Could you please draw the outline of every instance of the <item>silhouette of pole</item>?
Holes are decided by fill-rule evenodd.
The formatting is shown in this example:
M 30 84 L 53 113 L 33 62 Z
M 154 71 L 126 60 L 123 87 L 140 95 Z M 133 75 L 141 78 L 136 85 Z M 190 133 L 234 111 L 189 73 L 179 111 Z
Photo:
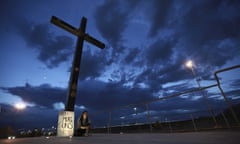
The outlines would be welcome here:
M 206 95 L 203 90 L 201 90 L 202 86 L 201 88 L 200 80 L 198 78 L 197 80 L 197 75 L 193 67 L 193 62 L 192 61 L 188 61 L 186 64 L 187 67 L 190 68 L 193 75 L 198 85 L 198 87 L 201 91 L 203 97 L 205 100 L 205 102 L 208 108 L 208 110 L 212 117 L 216 127 L 217 126 L 218 126 L 216 119 L 214 115 L 214 113 L 208 101 L 208 99 Z

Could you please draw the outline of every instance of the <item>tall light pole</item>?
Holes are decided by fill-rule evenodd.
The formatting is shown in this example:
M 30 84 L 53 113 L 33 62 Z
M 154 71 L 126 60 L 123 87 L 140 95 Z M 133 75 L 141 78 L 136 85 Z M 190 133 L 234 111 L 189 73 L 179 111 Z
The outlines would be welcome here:
M 138 108 L 134 107 L 135 115 L 136 121 L 136 125 L 137 123 L 137 109 Z
M 15 112 L 14 113 L 13 112 L 14 116 L 18 117 L 19 112 L 25 109 L 26 109 L 27 105 L 27 104 L 23 102 L 19 102 L 15 104 L 14 107 L 15 111 L 14 109 Z M 13 121 L 13 128 L 15 126 L 14 130 L 15 129 L 17 132 L 17 127 L 18 127 L 17 123 L 17 119 L 16 117 Z
M 197 78 L 197 75 L 194 69 L 194 64 L 192 60 L 188 60 L 185 64 L 186 67 L 191 69 L 191 71 L 198 85 L 198 87 L 201 91 L 202 95 L 205 100 L 205 102 L 208 108 L 208 110 L 212 117 L 216 127 L 218 125 L 216 119 L 214 115 L 214 113 L 208 101 L 208 99 L 204 91 L 200 89 L 202 88 L 200 83 L 200 79 Z

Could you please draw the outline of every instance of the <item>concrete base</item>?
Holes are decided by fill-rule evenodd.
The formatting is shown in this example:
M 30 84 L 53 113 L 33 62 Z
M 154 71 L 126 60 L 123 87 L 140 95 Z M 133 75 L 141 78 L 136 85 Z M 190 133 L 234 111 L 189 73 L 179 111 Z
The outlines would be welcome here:
M 72 136 L 74 135 L 74 112 L 72 111 L 63 111 L 59 112 L 58 122 L 57 135 L 57 136 L 61 137 Z

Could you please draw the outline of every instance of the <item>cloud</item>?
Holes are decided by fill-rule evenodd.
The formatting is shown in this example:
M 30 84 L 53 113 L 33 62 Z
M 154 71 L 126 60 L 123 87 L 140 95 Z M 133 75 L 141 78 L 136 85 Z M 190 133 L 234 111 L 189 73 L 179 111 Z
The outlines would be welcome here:
M 48 68 L 52 68 L 57 67 L 60 63 L 68 60 L 68 58 L 72 53 L 73 42 L 72 38 L 70 38 L 66 36 L 55 36 L 50 32 L 48 24 L 38 24 L 34 25 L 28 25 L 28 28 L 24 29 L 25 28 L 19 28 L 19 33 L 23 38 L 29 46 L 30 48 L 34 49 L 39 53 L 38 55 L 38 59 L 42 62 L 46 64 Z
M 95 124 L 93 125 L 104 125 L 108 119 L 104 119 L 104 114 L 108 115 L 107 111 L 112 111 L 114 122 L 119 122 L 119 117 L 124 116 L 128 119 L 133 119 L 132 113 L 134 114 L 133 108 L 137 107 L 139 119 L 144 119 L 147 110 L 146 105 L 147 103 L 150 110 L 155 113 L 150 114 L 153 118 L 155 116 L 166 117 L 171 120 L 173 117 L 178 118 L 183 118 L 192 114 L 199 113 L 196 115 L 209 115 L 205 101 L 205 100 L 202 96 L 201 92 L 195 92 L 174 97 L 174 98 L 158 100 L 153 94 L 152 88 L 144 87 L 132 87 L 124 86 L 122 81 L 109 83 L 93 80 L 80 81 L 76 101 L 76 118 L 79 111 L 87 109 L 91 114 L 91 118 Z M 63 108 L 66 97 L 65 93 L 65 89 L 56 88 L 49 85 L 32 86 L 28 83 L 25 87 L 1 88 L 12 94 L 20 97 L 24 100 L 36 104 L 30 111 L 23 115 L 32 114 L 30 115 L 35 118 L 35 115 L 48 117 L 46 119 L 42 118 L 31 123 L 35 126 L 38 121 L 48 121 L 48 124 L 56 121 L 59 108 Z M 162 96 L 164 97 L 174 95 L 180 92 L 184 89 L 189 91 L 189 85 L 186 83 L 180 83 L 179 85 L 175 85 L 162 89 L 166 92 Z M 208 97 L 208 102 L 214 110 L 218 110 L 224 108 L 225 104 L 222 99 L 217 100 L 209 97 L 214 94 L 205 91 Z M 234 90 L 227 93 L 228 96 L 233 97 L 240 92 L 238 90 Z M 23 117 L 19 118 L 24 122 L 26 122 Z M 97 116 L 100 114 L 102 115 L 102 119 Z M 49 114 L 43 114 L 46 110 Z M 175 90 L 169 93 L 168 90 Z M 148 103 L 153 100 L 155 100 L 155 102 Z
M 128 13 L 126 12 L 121 12 L 120 9 L 119 1 L 105 1 L 105 3 L 97 8 L 95 14 L 95 16 L 97 27 L 101 33 L 104 38 L 108 40 L 110 44 L 114 47 L 118 47 L 118 46 L 122 39 L 122 34 L 127 25 L 128 20 L 127 22 Z M 111 26 L 111 27 L 108 26 L 112 25 Z
M 173 50 L 172 50 L 174 45 L 173 44 L 175 43 L 168 41 L 166 42 L 159 40 L 157 41 L 151 45 L 150 44 L 149 49 L 147 49 L 146 57 L 149 64 L 161 64 L 166 63 L 171 60 L 172 54 L 173 54 Z
M 116 107 L 133 103 L 141 102 L 152 98 L 148 89 L 134 88 L 129 88 L 122 85 L 122 83 L 107 83 L 99 81 L 93 80 L 83 81 L 79 82 L 79 86 L 78 91 L 76 105 L 82 105 L 88 108 L 98 110 L 102 110 Z M 61 106 L 63 101 L 64 103 L 67 96 L 66 93 L 66 89 L 54 87 L 49 86 L 51 85 L 45 84 L 38 86 L 32 86 L 28 83 L 26 86 L 18 87 L 4 88 L 0 88 L 9 93 L 21 97 L 24 101 L 35 104 L 38 106 L 43 106 L 49 108 L 55 108 Z
M 79 77 L 81 80 L 86 79 L 93 78 L 93 79 L 100 76 L 105 70 L 107 65 L 108 65 L 107 63 L 108 59 L 106 55 L 105 54 L 106 50 L 92 52 L 90 49 L 88 49 L 83 52 L 81 64 L 81 68 L 80 72 Z
M 171 18 L 170 15 L 171 10 L 173 10 L 173 6 L 174 1 L 164 0 L 153 0 L 150 5 L 151 5 L 147 11 L 146 14 L 149 14 L 150 25 L 149 36 L 152 37 L 156 36 L 160 30 L 166 28 L 169 20 Z
M 79 84 L 79 88 L 77 102 L 78 104 L 83 105 L 94 110 L 105 110 L 134 103 L 142 102 L 148 99 L 152 99 L 152 97 L 148 89 L 134 88 L 125 87 L 122 83 L 106 83 L 99 81 L 84 81 Z
M 238 55 L 239 36 L 237 24 L 239 24 L 238 6 L 236 1 L 231 2 L 219 1 L 200 1 L 202 2 L 194 1 L 185 3 L 174 1 L 149 1 L 145 2 L 141 1 L 137 2 L 132 8 L 128 7 L 123 7 L 123 5 L 131 6 L 127 2 L 111 1 L 107 1 L 98 7 L 95 13 L 96 24 L 98 29 L 105 39 L 110 42 L 111 45 L 115 45 L 114 50 L 115 54 L 110 55 L 112 59 L 111 63 L 115 63 L 119 65 L 119 67 L 126 67 L 131 65 L 137 69 L 142 69 L 142 74 L 141 72 L 135 77 L 136 83 L 142 82 L 149 83 L 150 87 L 154 87 L 154 85 L 175 81 L 182 80 L 189 77 L 186 72 L 182 67 L 184 63 L 187 59 L 193 59 L 197 64 L 198 70 L 198 74 L 206 78 L 209 78 L 213 71 Z M 150 25 L 146 41 L 150 41 L 146 47 L 142 48 L 139 46 L 133 47 L 123 46 L 122 41 L 127 32 L 126 31 L 130 18 L 137 18 L 140 10 L 145 11 L 144 15 L 142 19 Z M 116 46 L 122 49 L 121 50 L 117 50 Z M 224 12 L 227 8 L 228 12 Z
M 235 80 L 229 85 L 234 88 L 238 88 L 238 87 L 240 84 L 240 80 L 238 79 Z
M 2 31 L 1 35 L 10 34 L 16 34 L 25 41 L 28 47 L 36 51 L 38 60 L 44 63 L 49 68 L 53 68 L 58 67 L 59 64 L 68 60 L 69 56 L 72 54 L 73 46 L 73 39 L 67 36 L 60 35 L 56 37 L 51 31 L 49 27 L 50 23 L 49 21 L 45 23 L 43 22 L 39 23 L 35 22 L 31 18 L 27 18 L 28 12 L 29 7 L 28 7 L 22 3 L 17 4 L 12 1 L 4 1 L 4 6 L 3 11 L 1 8 L 1 19 L 3 22 L 0 27 L 0 31 Z
M 126 56 L 125 57 L 124 59 L 123 57 L 123 63 L 126 64 L 135 64 L 140 61 L 136 59 L 138 58 L 136 57 L 139 57 L 140 52 L 139 48 L 130 48 Z
M 47 84 L 43 84 L 39 86 L 31 86 L 30 84 L 26 84 L 25 86 L 12 87 L 8 88 L 0 88 L 2 89 L 6 91 L 6 92 L 16 96 L 18 96 L 22 98 L 22 100 L 28 103 L 33 103 L 39 106 L 48 107 L 48 108 L 52 108 L 53 104 L 58 102 L 61 101 L 65 101 L 66 93 L 67 93 L 66 89 L 59 88 L 55 87 L 51 87 L 51 86 Z
M 103 4 L 97 7 L 94 15 L 96 23 L 97 28 L 102 36 L 107 40 L 110 46 L 109 47 L 113 48 L 112 51 L 111 57 L 116 60 L 116 57 L 119 58 L 119 54 L 125 52 L 123 51 L 127 48 L 123 46 L 124 38 L 124 33 L 129 23 L 130 18 L 132 13 L 141 1 L 134 0 L 130 1 L 114 1 L 106 0 Z
M 57 102 L 53 104 L 53 108 L 57 110 L 64 110 L 65 106 L 66 105 L 62 102 Z
M 239 6 L 239 2 L 235 1 L 228 1 L 230 2 L 222 1 L 203 1 L 199 2 L 195 1 L 185 5 L 180 5 L 181 11 L 185 14 L 179 18 L 178 23 L 176 23 L 176 32 L 178 33 L 180 45 L 184 46 L 183 50 L 187 55 L 192 57 L 204 65 L 221 66 L 225 64 L 229 60 L 236 56 L 237 51 L 239 43 L 239 27 L 237 26 L 240 22 Z

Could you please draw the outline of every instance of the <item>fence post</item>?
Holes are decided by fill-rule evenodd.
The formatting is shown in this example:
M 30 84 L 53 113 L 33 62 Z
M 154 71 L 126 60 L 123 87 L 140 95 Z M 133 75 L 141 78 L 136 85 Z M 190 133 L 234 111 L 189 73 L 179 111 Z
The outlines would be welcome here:
M 169 129 L 171 133 L 173 132 L 171 124 L 171 122 L 166 119 L 168 118 L 165 118 L 166 123 L 168 123 Z
M 222 113 L 221 113 L 228 128 L 230 128 L 230 125 L 223 111 Z
M 149 107 L 148 103 L 146 103 L 147 115 L 148 121 L 150 128 L 150 133 L 152 133 L 152 129 L 151 116 L 149 109 Z
M 215 78 L 217 82 L 217 85 L 220 91 L 222 96 L 223 96 L 224 100 L 232 114 L 234 118 L 237 123 L 238 126 L 240 126 L 240 123 L 238 118 L 235 112 L 232 107 L 231 103 L 230 102 L 227 98 L 221 86 L 220 81 L 217 75 L 218 73 L 226 71 L 237 68 L 240 68 L 240 65 L 236 65 L 236 66 L 231 67 L 217 71 L 214 73 Z
M 197 128 L 192 114 L 190 114 L 192 121 L 195 132 L 197 132 Z
M 111 111 L 109 111 L 109 116 L 108 129 L 108 134 L 112 133 L 111 132 Z

